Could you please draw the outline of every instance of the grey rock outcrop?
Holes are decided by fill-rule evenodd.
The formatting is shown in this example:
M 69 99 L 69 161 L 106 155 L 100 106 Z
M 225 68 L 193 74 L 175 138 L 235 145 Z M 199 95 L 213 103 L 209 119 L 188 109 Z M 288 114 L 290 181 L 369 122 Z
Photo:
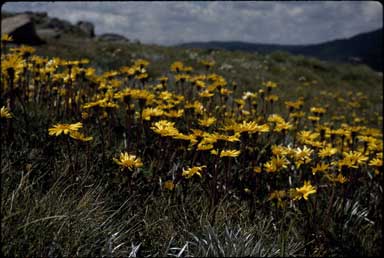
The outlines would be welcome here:
M 59 18 L 51 18 L 42 21 L 42 24 L 39 24 L 39 27 L 45 28 L 49 28 L 59 30 L 64 32 L 68 32 L 72 30 L 73 25 L 70 22 L 58 19 Z
M 103 34 L 97 37 L 98 40 L 107 41 L 118 41 L 129 42 L 129 39 L 128 39 L 121 35 L 113 33 L 106 33 L 104 34 Z
M 60 38 L 61 34 L 59 30 L 53 29 L 48 28 L 46 29 L 36 29 L 37 35 L 43 39 L 56 39 Z
M 46 43 L 37 35 L 34 24 L 31 18 L 28 14 L 22 14 L 2 19 L 1 26 L 1 34 L 8 34 L 13 37 L 13 42 L 17 44 L 40 45 Z
M 94 27 L 92 23 L 84 22 L 79 22 L 78 25 L 74 25 L 68 21 L 48 16 L 46 12 L 30 12 L 28 11 L 22 14 L 28 15 L 31 19 L 39 36 L 41 33 L 44 37 L 52 38 L 56 38 L 64 34 L 73 34 L 77 36 L 84 37 L 92 37 L 94 34 Z
M 94 25 L 90 22 L 83 21 L 79 21 L 77 24 L 78 28 L 83 31 L 86 35 L 86 36 L 91 37 L 91 38 L 95 36 L 94 29 Z

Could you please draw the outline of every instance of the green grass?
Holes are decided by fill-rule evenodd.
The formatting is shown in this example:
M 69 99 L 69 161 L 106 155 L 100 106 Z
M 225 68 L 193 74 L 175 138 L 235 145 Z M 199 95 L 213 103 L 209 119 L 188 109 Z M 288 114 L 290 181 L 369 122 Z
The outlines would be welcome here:
M 71 144 L 68 149 L 65 140 L 49 137 L 47 129 L 57 122 L 65 122 L 54 116 L 47 106 L 31 102 L 26 104 L 25 110 L 18 104 L 13 112 L 14 139 L 9 139 L 6 134 L 7 124 L 1 121 L 1 228 L 2 253 L 6 256 L 119 256 L 137 257 L 166 256 L 178 257 L 301 256 L 376 256 L 382 252 L 382 217 L 381 210 L 383 189 L 381 185 L 382 175 L 375 177 L 370 173 L 354 186 L 352 194 L 343 196 L 344 191 L 337 189 L 334 203 L 328 207 L 331 188 L 318 188 L 318 201 L 311 199 L 306 203 L 281 209 L 274 203 L 261 199 L 256 202 L 257 208 L 252 216 L 249 209 L 250 195 L 240 191 L 226 195 L 217 203 L 215 220 L 209 208 L 210 199 L 201 185 L 192 180 L 188 186 L 188 195 L 178 188 L 173 192 L 162 190 L 158 179 L 151 176 L 159 171 L 169 176 L 190 161 L 164 155 L 170 162 L 162 169 L 158 169 L 161 159 L 156 163 L 152 162 L 150 153 L 159 148 L 155 136 L 150 133 L 145 141 L 145 148 L 138 150 L 139 154 L 147 157 L 147 163 L 136 177 L 133 191 L 129 192 L 123 183 L 119 169 L 111 159 L 124 148 L 121 141 L 106 149 L 105 158 L 101 155 L 102 144 L 96 126 L 87 129 L 96 138 L 89 145 Z M 358 66 L 330 63 L 279 52 L 269 55 L 262 55 L 254 53 L 176 49 L 168 47 L 97 42 L 87 39 L 64 37 L 60 41 L 37 48 L 37 54 L 53 57 L 57 56 L 71 60 L 89 58 L 92 65 L 103 71 L 114 69 L 131 64 L 134 59 L 143 58 L 150 60 L 149 73 L 153 79 L 168 72 L 171 63 L 178 59 L 197 68 L 199 59 L 211 57 L 216 61 L 215 72 L 224 76 L 228 82 L 235 81 L 239 84 L 238 98 L 242 90 L 260 90 L 262 81 L 271 80 L 277 82 L 279 86 L 275 92 L 281 97 L 275 111 L 285 113 L 284 101 L 304 96 L 306 109 L 318 104 L 329 105 L 326 120 L 333 114 L 345 114 L 350 122 L 353 115 L 341 110 L 346 105 L 337 102 L 333 96 L 324 96 L 319 93 L 325 89 L 351 102 L 354 95 L 348 97 L 348 91 L 361 91 L 367 98 L 361 105 L 358 115 L 368 119 L 366 124 L 378 128 L 382 128 L 382 121 L 376 120 L 382 113 L 382 77 L 365 66 Z M 233 162 L 234 171 L 243 172 L 239 162 Z M 77 159 L 75 170 L 71 166 L 70 159 Z M 233 66 L 230 70 L 219 69 L 225 64 Z M 124 115 L 122 111 L 115 114 L 119 119 Z M 161 157 L 159 153 L 154 153 L 155 158 Z M 90 155 L 85 154 L 88 146 Z M 330 216 L 325 216 L 328 208 Z

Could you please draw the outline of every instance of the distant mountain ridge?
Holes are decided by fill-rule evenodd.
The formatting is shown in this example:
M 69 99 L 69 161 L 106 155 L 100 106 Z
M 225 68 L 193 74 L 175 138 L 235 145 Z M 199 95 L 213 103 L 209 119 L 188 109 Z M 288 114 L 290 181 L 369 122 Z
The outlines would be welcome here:
M 264 53 L 269 53 L 275 51 L 284 51 L 293 54 L 315 57 L 321 59 L 332 61 L 345 62 L 352 62 L 363 63 L 378 71 L 382 71 L 383 66 L 382 59 L 382 46 L 383 42 L 382 28 L 370 32 L 362 33 L 347 39 L 339 39 L 317 44 L 305 45 L 283 45 L 273 44 L 251 43 L 234 41 L 224 42 L 219 41 L 201 42 L 193 42 L 176 45 L 180 47 L 191 48 L 218 49 L 224 49 L 232 51 L 237 50 Z

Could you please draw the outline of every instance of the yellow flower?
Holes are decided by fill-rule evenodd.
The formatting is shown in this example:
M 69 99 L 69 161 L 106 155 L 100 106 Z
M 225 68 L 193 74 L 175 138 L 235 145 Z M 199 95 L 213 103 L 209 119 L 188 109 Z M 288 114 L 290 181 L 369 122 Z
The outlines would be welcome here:
M 214 64 L 215 66 L 215 61 L 211 60 L 203 60 L 199 63 L 203 64 L 206 68 L 209 68 L 213 66 Z
M 247 91 L 248 92 L 244 92 L 242 96 L 242 100 L 246 100 L 251 98 L 255 98 L 257 97 L 257 93 L 256 92 L 254 93 Z
M 268 88 L 273 89 L 271 88 L 276 88 L 277 87 L 277 83 L 270 81 L 266 81 L 268 82 L 263 82 L 263 85 L 267 87 Z
M 340 173 L 336 176 L 332 174 L 328 174 L 327 173 L 326 178 L 332 182 L 337 182 L 343 184 L 348 181 L 347 178 L 346 178 Z
M 320 158 L 330 157 L 336 154 L 338 150 L 336 149 L 338 148 L 333 148 L 330 146 L 328 146 L 320 150 L 318 154 Z
M 302 130 L 304 131 L 300 131 L 297 135 L 300 142 L 305 143 L 310 142 L 316 139 L 316 138 L 320 136 L 320 134 L 315 132 L 310 131 L 306 131 Z
M 371 141 L 368 144 L 368 150 L 372 152 L 381 151 L 382 153 L 383 149 L 383 141 L 379 139 L 375 139 Z
M 313 152 L 313 150 L 308 148 L 305 145 L 302 149 L 298 147 L 298 148 L 293 151 L 294 158 L 296 162 L 297 167 L 300 167 L 301 164 L 304 164 L 309 162 L 313 159 L 311 159 L 311 155 Z
M 147 101 L 145 102 L 150 103 L 154 98 L 154 94 L 153 94 L 146 90 L 137 89 L 133 89 L 129 91 L 129 95 L 130 94 L 132 98 Z
M 235 99 L 234 101 L 237 105 L 239 108 L 244 106 L 245 105 L 245 101 L 242 99 Z
M 145 120 L 150 120 L 152 116 L 153 117 L 160 116 L 164 114 L 163 110 L 160 109 L 156 107 L 154 108 L 145 108 L 142 112 L 142 118 Z
M 345 152 L 343 153 L 344 157 L 344 159 L 339 161 L 343 165 L 344 165 L 348 167 L 356 168 L 360 165 L 364 164 L 368 159 L 369 158 L 362 153 L 358 151 L 351 151 L 349 152 Z
M 187 74 L 178 74 L 176 75 L 175 76 L 175 80 L 176 82 L 180 81 L 184 82 L 182 81 L 186 81 L 190 79 L 190 76 Z
M 186 135 L 182 133 L 179 133 L 172 136 L 175 139 L 185 140 L 190 141 L 190 143 L 194 145 L 196 142 L 197 144 L 196 136 L 193 134 Z
M 369 163 L 369 166 L 378 167 L 379 167 L 383 166 L 383 162 L 382 159 L 378 158 L 376 158 L 372 159 Z
M 273 173 L 285 168 L 288 166 L 289 162 L 286 158 L 285 156 L 273 156 L 270 161 L 266 162 L 264 165 L 266 172 L 271 173 Z
M 160 77 L 157 79 L 162 83 L 166 83 L 168 81 L 168 77 L 164 76 Z
M 308 200 L 308 195 L 316 193 L 316 188 L 312 186 L 310 181 L 304 181 L 304 185 L 302 187 L 298 188 L 296 188 L 294 200 L 299 200 L 303 198 L 306 200 Z
M 82 123 L 80 122 L 73 124 L 57 124 L 53 126 L 54 127 L 48 129 L 49 133 L 49 135 L 54 136 L 52 135 L 58 136 L 61 134 L 68 134 L 74 131 L 78 131 L 78 129 L 82 128 Z
M 286 195 L 286 192 L 283 190 L 275 190 L 277 191 L 272 191 L 274 192 L 270 193 L 268 200 L 272 200 L 275 199 L 279 201 L 282 201 L 282 197 L 283 199 Z
M 11 36 L 7 34 L 3 34 L 1 37 L 1 41 L 4 42 L 9 42 L 13 41 L 13 40 L 12 36 Z
M 16 54 L 11 54 L 13 55 L 7 55 L 3 60 L 3 56 L 1 62 L 1 70 L 8 73 L 11 71 L 15 72 L 16 71 L 21 71 L 23 68 L 25 64 L 25 60 L 20 56 Z
M 113 158 L 113 161 L 116 163 L 121 166 L 121 170 L 127 169 L 129 170 L 133 170 L 131 169 L 142 167 L 143 165 L 142 161 L 135 155 L 128 154 L 127 152 L 123 152 L 125 153 L 121 153 L 119 159 Z
M 172 191 L 175 187 L 175 185 L 172 180 L 168 180 L 166 181 L 165 181 L 163 185 L 164 189 L 166 189 Z
M 128 74 L 126 75 L 131 76 L 136 75 L 134 74 L 138 71 L 133 67 L 123 66 L 125 67 L 121 67 L 120 70 L 123 73 Z
M 292 101 L 285 101 L 285 105 L 286 105 L 288 109 L 297 109 L 297 110 L 301 108 L 303 105 L 303 101 L 301 100 L 299 100 L 294 102 Z
M 201 151 L 210 150 L 214 147 L 213 144 L 205 142 L 204 143 L 203 141 L 199 143 L 197 147 L 197 150 Z
M 201 177 L 201 173 L 203 168 L 206 168 L 205 164 L 204 166 L 195 166 L 191 168 L 183 169 L 182 176 L 186 178 L 190 178 L 194 175 L 196 174 L 197 175 Z
M 137 66 L 142 68 L 148 66 L 149 62 L 149 61 L 142 59 L 138 59 L 134 62 L 133 66 Z
M 117 108 L 119 107 L 116 103 L 112 102 L 108 99 L 106 98 L 105 98 L 92 102 L 87 103 L 82 106 L 83 109 L 87 109 L 95 107 L 112 108 Z
M 293 112 L 289 114 L 290 117 L 296 119 L 300 119 L 298 118 L 304 117 L 305 113 L 306 112 L 300 111 L 298 112 Z
M 263 132 L 267 132 L 269 131 L 269 127 L 267 124 L 259 125 L 256 122 L 252 121 L 248 122 L 244 121 L 240 124 L 236 124 L 230 125 L 224 127 L 224 130 L 233 130 L 240 133 L 245 132 L 250 133 L 248 134 Z
M 182 117 L 184 113 L 184 110 L 183 109 L 179 109 L 177 110 L 171 110 L 167 112 L 164 112 L 164 115 L 168 117 L 175 118 Z
M 189 66 L 184 66 L 182 70 L 184 72 L 188 73 L 192 71 L 193 69 L 193 67 Z
M 84 142 L 93 140 L 93 137 L 91 136 L 88 137 L 81 133 L 77 131 L 70 131 L 70 137 L 77 140 L 82 141 Z
M 155 125 L 150 128 L 156 133 L 161 135 L 162 136 L 173 136 L 179 134 L 178 130 L 174 127 L 174 122 L 172 122 L 165 120 L 161 120 L 157 122 L 152 125 Z
M 142 73 L 138 75 L 137 74 L 135 78 L 139 80 L 143 80 L 147 78 L 148 78 L 148 74 L 146 73 Z
M 287 122 L 282 122 L 284 123 L 277 123 L 274 129 L 275 132 L 279 132 L 291 129 L 293 128 L 293 125 L 291 123 Z
M 276 114 L 273 114 L 269 116 L 267 120 L 268 122 L 275 123 L 283 123 L 285 122 L 284 117 L 283 119 L 280 115 Z
M 178 61 L 174 62 L 171 66 L 171 71 L 178 72 L 182 70 L 184 65 L 183 64 L 182 62 Z
M 269 201 L 274 200 L 278 201 L 277 202 L 277 207 L 281 207 L 282 208 L 284 207 L 283 200 L 287 195 L 286 191 L 282 190 L 278 190 L 271 192 L 268 199 Z
M 319 163 L 315 165 L 317 166 L 316 167 L 312 167 L 312 174 L 314 175 L 318 172 L 324 172 L 329 168 L 329 164 L 323 163 Z
M 216 134 L 211 134 L 204 132 L 203 135 L 199 135 L 203 137 L 203 138 L 200 142 L 197 147 L 197 150 L 209 150 L 213 148 L 213 144 L 217 142 L 218 138 Z M 197 132 L 199 132 L 195 130 L 194 132 L 195 136 Z
M 196 87 L 200 89 L 205 88 L 205 86 L 206 86 L 204 81 L 198 80 L 196 80 L 195 83 Z
M 208 127 L 214 123 L 215 121 L 216 123 L 216 118 L 214 117 L 206 117 L 208 118 L 200 119 L 198 121 L 201 126 L 203 126 Z
M 218 151 L 214 149 L 213 148 L 210 152 L 212 155 L 216 155 L 217 156 L 218 155 Z M 212 147 L 213 147 L 213 146 L 212 145 Z
M 343 184 L 348 181 L 346 177 L 344 177 L 340 172 L 336 178 L 336 181 L 342 184 Z
M 312 121 L 316 122 L 314 121 L 319 121 L 320 119 L 320 117 L 316 116 L 308 116 L 308 120 Z
M 233 92 L 225 88 L 223 88 L 220 90 L 220 94 L 223 95 L 229 95 Z
M 238 133 L 233 134 L 235 135 L 217 135 L 217 139 L 219 140 L 231 142 L 240 141 L 239 136 L 240 138 L 240 134 Z
M 240 151 L 238 150 L 230 149 L 232 150 L 222 150 L 220 153 L 220 157 L 236 157 L 240 155 Z
M 284 156 L 290 153 L 290 148 L 280 145 L 272 145 L 271 147 L 272 153 L 276 156 Z
M 254 166 L 253 172 L 258 174 L 262 172 L 262 168 L 260 166 L 256 166 L 255 168 Z
M 84 119 L 84 120 L 88 118 L 89 117 L 89 113 L 85 112 L 82 112 L 81 115 L 82 119 Z
M 316 115 L 324 114 L 326 111 L 324 108 L 318 107 L 311 107 L 310 111 Z
M 214 94 L 209 91 L 209 90 L 205 90 L 200 93 L 199 94 L 200 97 L 205 98 L 209 98 L 213 96 Z
M 243 188 L 244 192 L 249 194 L 250 192 L 251 194 L 251 190 L 248 188 L 244 188 L 244 190 Z
M 265 100 L 271 102 L 275 102 L 280 98 L 276 95 L 269 95 L 265 97 Z
M 4 105 L 0 110 L 0 118 L 3 118 L 8 119 L 12 118 L 12 115 L 10 111 L 9 113 L 9 111 Z
M 22 55 L 26 54 L 30 55 L 34 53 L 36 51 L 35 48 L 34 48 L 30 46 L 23 45 L 18 48 L 11 49 L 14 51 L 22 54 Z

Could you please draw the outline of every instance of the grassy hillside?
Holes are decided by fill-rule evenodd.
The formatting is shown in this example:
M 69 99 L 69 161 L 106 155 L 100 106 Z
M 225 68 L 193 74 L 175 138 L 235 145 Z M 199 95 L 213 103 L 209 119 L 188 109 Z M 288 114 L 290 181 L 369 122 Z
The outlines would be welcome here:
M 49 56 L 58 56 L 68 59 L 90 58 L 91 63 L 102 70 L 113 69 L 130 64 L 134 59 L 143 58 L 149 60 L 155 76 L 166 71 L 172 62 L 179 60 L 191 64 L 196 64 L 202 59 L 211 58 L 215 59 L 219 65 L 213 69 L 218 72 L 225 73 L 228 79 L 237 81 L 242 87 L 250 87 L 258 85 L 263 81 L 272 79 L 276 80 L 290 91 L 292 87 L 297 87 L 299 77 L 307 77 L 307 81 L 317 80 L 318 88 L 332 89 L 336 83 L 342 88 L 353 86 L 360 90 L 371 89 L 372 85 L 380 85 L 382 78 L 379 74 L 363 65 L 342 64 L 318 60 L 318 59 L 294 55 L 279 51 L 269 54 L 250 53 L 242 51 L 208 50 L 190 49 L 131 43 L 105 42 L 89 39 L 75 38 L 71 35 L 66 35 L 59 40 L 50 40 L 47 45 L 36 47 L 38 54 Z M 80 50 L 79 45 L 83 46 Z
M 175 257 L 368 256 L 378 256 L 382 251 L 382 118 L 383 114 L 382 75 L 363 65 L 337 64 L 280 52 L 265 54 L 243 52 L 197 50 L 130 43 L 106 42 L 63 34 L 61 38 L 35 48 L 2 45 L 1 108 L 1 228 L 2 253 L 6 256 L 74 256 Z
M 211 49 L 242 50 L 252 52 L 258 52 L 266 54 L 276 51 L 283 51 L 298 55 L 303 55 L 318 58 L 324 60 L 343 62 L 351 62 L 353 58 L 359 58 L 361 62 L 369 66 L 378 71 L 382 71 L 382 43 L 383 45 L 382 29 L 378 29 L 373 31 L 356 35 L 350 38 L 335 40 L 318 44 L 308 45 L 287 45 L 267 44 L 238 42 L 219 42 L 215 41 L 209 42 L 193 42 L 180 45 L 182 47 L 194 48 Z
M 134 43 L 105 42 L 92 39 L 83 39 L 74 37 L 70 35 L 66 35 L 59 40 L 48 41 L 47 45 L 36 47 L 38 54 L 51 57 L 58 56 L 66 59 L 73 60 L 84 58 L 88 58 L 93 66 L 100 71 L 112 70 L 132 64 L 133 60 L 141 58 L 150 60 L 149 73 L 154 78 L 168 72 L 170 66 L 176 59 L 188 65 L 197 65 L 201 59 L 214 59 L 217 63 L 212 71 L 225 76 L 229 82 L 236 82 L 241 91 L 258 89 L 263 82 L 270 80 L 279 84 L 278 93 L 288 99 L 293 99 L 301 95 L 309 99 L 323 90 L 330 90 L 345 93 L 349 91 L 355 92 L 360 91 L 368 96 L 373 105 L 375 110 L 380 110 L 382 103 L 382 74 L 376 72 L 364 65 L 342 64 L 324 61 L 303 56 L 292 55 L 284 52 L 275 52 L 271 54 L 262 54 L 239 51 L 184 49 L 184 48 L 165 47 L 154 45 L 145 45 Z

